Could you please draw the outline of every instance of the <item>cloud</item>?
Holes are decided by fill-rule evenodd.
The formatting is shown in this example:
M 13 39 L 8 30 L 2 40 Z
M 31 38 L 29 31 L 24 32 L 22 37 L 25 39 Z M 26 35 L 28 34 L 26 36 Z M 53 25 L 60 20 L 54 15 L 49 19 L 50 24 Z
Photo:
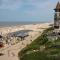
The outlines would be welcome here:
M 29 6 L 35 6 L 39 4 L 42 4 L 44 2 L 49 1 L 47 0 L 0 0 L 0 9 L 17 9 L 24 6 L 22 5 L 25 5 L 25 7 L 27 6 L 31 7 Z M 39 5 L 39 6 L 40 6 L 41 5 Z
M 4 20 L 24 20 L 22 21 L 26 20 L 30 20 L 28 19 L 35 20 L 47 20 L 52 19 L 53 14 L 53 10 L 55 6 L 56 2 L 55 0 L 0 0 L 1 1 L 0 6 L 0 21 L 1 19 Z M 4 18 L 3 19 L 3 17 L 4 17 Z

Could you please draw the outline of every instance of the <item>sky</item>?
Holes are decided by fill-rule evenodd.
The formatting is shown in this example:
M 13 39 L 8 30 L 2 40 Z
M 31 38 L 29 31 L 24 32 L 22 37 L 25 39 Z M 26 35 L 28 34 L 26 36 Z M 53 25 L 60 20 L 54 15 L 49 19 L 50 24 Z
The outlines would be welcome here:
M 54 9 L 56 5 L 59 0 L 0 0 L 0 21 L 4 21 L 2 22 L 6 21 L 10 21 L 8 22 L 13 21 L 11 22 L 19 21 L 17 22 L 23 21 L 21 22 L 28 21 L 32 21 L 45 22 L 52 22 L 54 19 L 54 10 L 52 9 Z

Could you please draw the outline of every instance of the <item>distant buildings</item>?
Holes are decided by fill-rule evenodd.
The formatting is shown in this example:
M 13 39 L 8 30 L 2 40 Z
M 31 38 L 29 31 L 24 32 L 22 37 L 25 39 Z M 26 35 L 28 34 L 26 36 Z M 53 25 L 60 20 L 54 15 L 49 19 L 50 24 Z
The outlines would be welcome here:
M 58 2 L 55 9 L 53 10 L 55 10 L 54 21 L 54 28 L 56 29 L 60 29 L 60 3 Z

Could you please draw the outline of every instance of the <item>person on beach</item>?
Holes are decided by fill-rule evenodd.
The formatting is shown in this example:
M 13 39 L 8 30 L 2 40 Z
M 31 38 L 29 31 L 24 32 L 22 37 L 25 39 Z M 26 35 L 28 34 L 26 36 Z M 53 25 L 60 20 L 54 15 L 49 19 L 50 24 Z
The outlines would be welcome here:
M 33 41 L 31 40 L 30 40 L 31 42 Z
M 8 56 L 10 56 L 10 50 L 8 50 Z
M 15 56 L 14 52 L 10 53 L 13 55 L 11 56 Z
M 23 41 L 22 44 L 23 45 L 24 45 Z

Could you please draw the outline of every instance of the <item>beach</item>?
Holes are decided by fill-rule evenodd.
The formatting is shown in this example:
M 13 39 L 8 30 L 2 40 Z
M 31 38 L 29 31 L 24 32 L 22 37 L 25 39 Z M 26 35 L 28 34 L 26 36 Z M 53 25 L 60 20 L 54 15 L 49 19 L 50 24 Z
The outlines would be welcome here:
M 18 52 L 22 50 L 22 49 L 28 45 L 33 41 L 39 36 L 43 33 L 44 30 L 52 26 L 49 25 L 52 23 L 43 23 L 39 24 L 35 24 L 23 25 L 19 25 L 8 27 L 4 27 L 2 28 L 1 26 L 0 30 L 0 34 L 4 35 L 3 36 L 7 34 L 12 33 L 17 31 L 26 30 L 32 30 L 28 32 L 29 37 L 28 35 L 24 40 L 20 41 L 19 42 L 14 44 L 15 45 L 9 45 L 5 44 L 5 47 L 1 49 L 0 48 L 0 52 L 4 53 L 4 55 L 2 56 L 0 56 L 0 60 L 19 60 L 18 56 Z M 16 39 L 16 38 L 15 37 L 15 39 Z M 14 39 L 14 41 L 15 41 L 15 40 Z M 12 40 L 12 42 L 13 42 L 13 41 Z

